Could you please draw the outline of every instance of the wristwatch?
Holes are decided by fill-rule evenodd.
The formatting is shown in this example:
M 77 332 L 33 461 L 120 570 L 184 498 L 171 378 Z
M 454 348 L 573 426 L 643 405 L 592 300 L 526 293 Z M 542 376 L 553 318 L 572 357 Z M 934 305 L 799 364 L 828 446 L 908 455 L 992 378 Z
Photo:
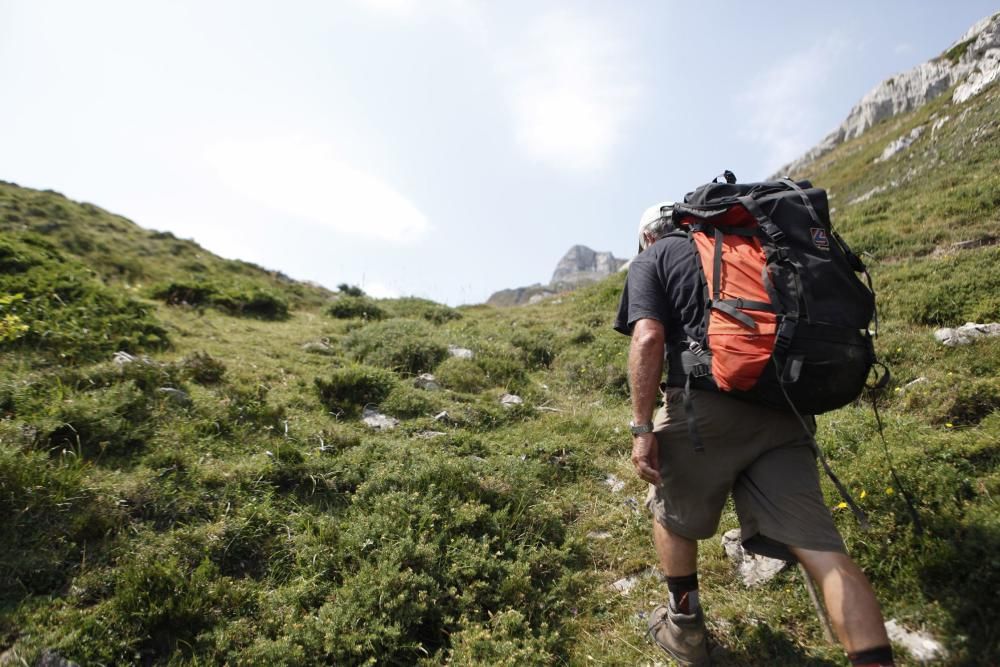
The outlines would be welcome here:
M 653 423 L 649 422 L 642 424 L 637 424 L 633 421 L 630 421 L 629 426 L 631 432 L 633 436 L 649 433 L 653 431 Z

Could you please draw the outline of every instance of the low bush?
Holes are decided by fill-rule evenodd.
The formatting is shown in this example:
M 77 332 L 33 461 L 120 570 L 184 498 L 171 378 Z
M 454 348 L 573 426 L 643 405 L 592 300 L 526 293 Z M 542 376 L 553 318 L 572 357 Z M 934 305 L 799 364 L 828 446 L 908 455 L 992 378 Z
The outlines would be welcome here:
M 45 240 L 30 234 L 9 234 L 0 241 L 0 320 L 6 334 L 0 337 L 0 347 L 36 350 L 65 362 L 96 360 L 114 350 L 135 351 L 164 348 L 168 343 L 167 333 L 152 316 L 146 306 L 104 285 L 80 263 L 65 256 Z
M 519 349 L 505 343 L 484 341 L 477 345 L 476 355 L 474 361 L 484 371 L 487 381 L 487 386 L 500 387 L 516 392 L 524 390 L 527 384 L 527 369 Z
M 386 313 L 374 300 L 362 295 L 345 294 L 338 297 L 327 309 L 327 314 L 338 319 L 347 319 L 358 318 L 366 320 L 380 320 L 385 318 Z
M 435 377 L 440 384 L 445 388 L 464 393 L 476 393 L 486 388 L 489 382 L 487 375 L 480 365 L 473 360 L 454 357 L 449 357 L 440 363 L 434 371 Z
M 439 403 L 435 400 L 434 395 L 426 391 L 417 389 L 404 384 L 398 384 L 380 405 L 382 411 L 397 418 L 409 418 L 432 415 L 439 411 Z
M 462 315 L 459 311 L 448 306 L 425 299 L 413 297 L 404 297 L 383 302 L 393 317 L 417 319 L 424 319 L 435 324 L 443 324 L 450 321 L 461 319 Z
M 238 424 L 245 424 L 274 431 L 282 428 L 285 417 L 285 407 L 278 405 L 273 405 L 268 402 L 269 387 L 262 384 L 254 386 L 246 386 L 236 383 L 225 386 L 224 393 L 229 421 Z
M 183 359 L 180 364 L 185 377 L 196 383 L 203 385 L 212 385 L 221 382 L 226 370 L 225 363 L 204 352 L 194 352 Z
M 338 415 L 357 416 L 367 404 L 377 405 L 387 398 L 397 383 L 397 378 L 393 373 L 384 369 L 358 364 L 332 370 L 328 379 L 316 378 L 315 383 L 321 401 L 329 410 Z
M 156 285 L 149 291 L 152 297 L 163 301 L 169 305 L 179 306 L 210 307 L 234 316 L 257 318 L 267 320 L 279 320 L 288 318 L 288 302 L 281 296 L 268 290 L 254 286 L 235 284 L 226 285 L 205 280 L 173 281 Z
M 77 570 L 81 555 L 89 543 L 101 542 L 121 522 L 122 516 L 112 499 L 101 494 L 85 480 L 85 467 L 71 457 L 54 462 L 43 452 L 19 449 L 11 446 L 11 438 L 3 437 L 0 442 L 0 513 L 5 518 L 0 523 L 0 600 L 25 593 L 46 594 L 60 590 Z
M 269 320 L 282 320 L 287 318 L 289 314 L 287 300 L 273 292 L 259 287 L 241 288 L 227 289 L 217 296 L 213 298 L 212 305 L 216 308 L 234 316 L 248 317 Z
M 593 335 L 593 340 L 585 344 L 568 344 L 558 354 L 553 364 L 553 368 L 561 381 L 576 391 L 585 390 L 597 390 L 614 397 L 624 399 L 629 395 L 627 369 L 628 339 L 609 329 L 599 329 Z
M 345 337 L 344 344 L 349 353 L 357 360 L 364 363 L 414 375 L 434 369 L 447 356 L 447 346 L 439 340 L 437 332 L 429 323 L 419 320 L 394 319 L 381 322 L 377 322 L 351 332 Z
M 84 393 L 69 394 L 61 401 L 51 406 L 48 418 L 38 422 L 47 425 L 44 446 L 51 452 L 67 451 L 86 458 L 97 459 L 105 457 L 130 456 L 139 453 L 153 432 L 154 424 L 151 419 L 150 398 L 131 381 L 106 388 Z
M 521 351 L 524 362 L 530 368 L 538 369 L 547 368 L 552 364 L 559 349 L 557 338 L 553 331 L 546 329 L 534 329 L 527 331 L 520 331 L 512 337 L 511 343 Z

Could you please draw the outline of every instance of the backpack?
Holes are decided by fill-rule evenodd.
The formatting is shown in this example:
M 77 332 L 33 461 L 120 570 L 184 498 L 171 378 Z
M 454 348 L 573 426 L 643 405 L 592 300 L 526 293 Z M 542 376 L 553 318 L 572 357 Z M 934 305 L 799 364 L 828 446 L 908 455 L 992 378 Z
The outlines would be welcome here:
M 692 378 L 738 397 L 805 415 L 821 414 L 852 402 L 861 394 L 876 359 L 869 325 L 876 317 L 874 292 L 863 262 L 831 228 L 826 192 L 805 181 L 796 183 L 787 178 L 771 182 L 736 184 L 732 172 L 726 172 L 723 184 L 717 179 L 687 194 L 683 203 L 674 204 L 671 235 L 687 236 L 696 250 L 706 302 L 703 340 L 688 338 L 680 356 L 689 384 Z

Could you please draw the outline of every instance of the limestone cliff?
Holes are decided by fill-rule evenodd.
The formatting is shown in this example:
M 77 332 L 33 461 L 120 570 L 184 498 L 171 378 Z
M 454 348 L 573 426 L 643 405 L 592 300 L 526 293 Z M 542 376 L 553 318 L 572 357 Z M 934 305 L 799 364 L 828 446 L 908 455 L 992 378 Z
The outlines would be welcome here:
M 882 120 L 911 111 L 954 87 L 952 95 L 954 103 L 960 103 L 977 94 L 1000 76 L 1000 13 L 979 21 L 941 55 L 908 71 L 883 81 L 860 100 L 840 126 L 800 158 L 780 168 L 772 178 L 789 174 L 795 175 L 839 144 L 857 137 Z

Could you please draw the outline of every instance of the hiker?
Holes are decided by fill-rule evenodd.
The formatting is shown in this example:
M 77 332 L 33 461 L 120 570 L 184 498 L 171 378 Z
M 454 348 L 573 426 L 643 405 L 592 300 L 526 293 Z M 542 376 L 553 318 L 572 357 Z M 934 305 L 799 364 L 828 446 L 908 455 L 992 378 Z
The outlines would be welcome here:
M 795 414 L 736 398 L 693 380 L 691 391 L 701 452 L 693 445 L 687 423 L 684 397 L 685 373 L 678 359 L 680 345 L 704 326 L 705 297 L 694 245 L 682 236 L 668 236 L 674 204 L 666 201 L 646 209 L 639 222 L 640 253 L 630 264 L 614 328 L 631 338 L 628 365 L 631 390 L 633 447 L 631 459 L 639 477 L 651 484 L 646 503 L 653 515 L 653 539 L 670 595 L 668 605 L 657 607 L 648 619 L 651 639 L 684 666 L 709 664 L 704 618 L 698 595 L 697 557 L 698 541 L 715 535 L 725 501 L 731 492 L 742 530 L 743 547 L 749 552 L 801 563 L 821 590 L 831 622 L 853 665 L 878 666 L 895 664 L 879 605 L 867 577 L 848 555 L 821 493 L 815 455 Z M 654 416 L 666 356 L 667 375 L 663 388 L 664 403 Z

